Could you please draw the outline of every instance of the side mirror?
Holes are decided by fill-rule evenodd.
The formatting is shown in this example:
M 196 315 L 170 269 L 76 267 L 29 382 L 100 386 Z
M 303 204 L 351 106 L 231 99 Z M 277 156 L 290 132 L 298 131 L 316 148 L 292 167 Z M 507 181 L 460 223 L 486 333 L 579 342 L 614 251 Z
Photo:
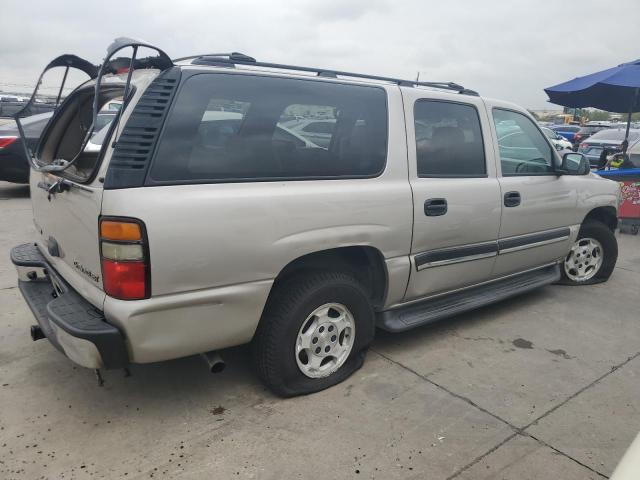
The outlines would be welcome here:
M 587 175 L 590 171 L 590 163 L 586 157 L 580 153 L 568 152 L 563 155 L 562 160 L 562 172 L 560 173 L 571 175 Z

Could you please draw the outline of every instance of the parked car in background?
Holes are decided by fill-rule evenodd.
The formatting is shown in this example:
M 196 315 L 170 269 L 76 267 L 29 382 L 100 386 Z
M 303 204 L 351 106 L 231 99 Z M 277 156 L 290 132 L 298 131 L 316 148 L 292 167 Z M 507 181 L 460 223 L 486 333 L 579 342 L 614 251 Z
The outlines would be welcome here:
M 243 118 L 243 114 L 238 112 L 222 111 L 207 111 L 203 116 L 198 134 L 200 139 L 199 148 L 224 148 L 229 140 L 235 137 L 240 129 Z M 277 123 L 273 136 L 273 141 L 294 145 L 298 148 L 318 148 L 318 145 L 280 123 Z
M 580 128 L 575 134 L 572 143 L 576 151 L 580 143 L 584 141 L 592 135 L 602 130 L 607 129 L 612 127 L 609 124 L 595 123 L 590 122 Z
M 16 183 L 28 183 L 30 170 L 29 163 L 25 155 L 23 147 L 15 121 L 0 125 L 0 180 Z M 24 118 L 21 122 L 27 139 L 27 145 L 33 151 L 36 147 L 43 131 L 54 112 L 48 112 Z M 104 111 L 98 114 L 94 136 L 115 118 L 115 112 Z M 98 143 L 96 152 L 101 148 Z M 92 147 L 90 142 L 88 148 Z
M 621 128 L 619 129 L 607 129 L 599 131 L 591 136 L 579 145 L 578 152 L 586 156 L 592 168 L 598 168 L 602 151 L 606 148 L 610 154 L 621 152 L 621 145 L 625 137 L 626 129 Z M 630 129 L 629 134 L 629 144 L 632 148 L 636 142 L 640 139 L 640 129 Z
M 541 127 L 542 131 L 556 148 L 556 150 L 561 151 L 567 149 L 572 149 L 573 144 L 564 137 L 558 133 L 546 127 Z
M 0 180 L 16 183 L 28 183 L 29 177 L 29 165 L 27 159 L 25 158 L 23 145 L 19 135 L 17 127 L 14 121 L 11 121 L 0 126 Z M 31 116 L 23 119 L 22 123 L 29 148 L 34 149 L 38 142 L 41 134 L 47 123 L 54 112 L 48 112 Z
M 633 164 L 635 168 L 640 168 L 640 139 L 629 146 L 627 152 L 629 156 L 629 159 Z
M 294 132 L 295 132 L 317 145 L 323 148 L 328 148 L 331 140 L 336 123 L 336 119 L 305 119 L 284 123 L 284 125 Z
M 98 114 L 93 134 L 94 136 L 101 130 L 106 126 L 112 122 L 116 115 L 118 111 L 113 111 L 103 110 Z
M 550 128 L 571 142 L 573 141 L 575 134 L 582 128 L 578 125 L 574 125 L 564 124 L 562 125 L 555 125 Z

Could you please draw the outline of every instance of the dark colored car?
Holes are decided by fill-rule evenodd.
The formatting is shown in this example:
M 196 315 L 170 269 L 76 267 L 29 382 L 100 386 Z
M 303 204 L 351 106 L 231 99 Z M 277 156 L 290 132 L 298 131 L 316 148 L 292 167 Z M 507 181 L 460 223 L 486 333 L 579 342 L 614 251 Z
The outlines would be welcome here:
M 23 146 L 15 122 L 12 121 L 0 126 L 0 180 L 3 180 L 15 183 L 28 183 L 29 179 L 29 166 L 28 161 L 25 157 Z M 28 145 L 32 150 L 36 147 L 41 134 L 52 115 L 52 111 L 35 115 L 22 119 L 22 123 Z
M 553 130 L 574 144 L 574 135 L 582 128 L 578 125 L 569 125 L 566 124 L 562 125 L 554 125 L 550 127 Z
M 594 134 L 579 145 L 578 152 L 586 156 L 589 161 L 592 168 L 598 168 L 602 151 L 606 148 L 609 155 L 620 152 L 622 143 L 625 137 L 626 129 L 623 128 L 619 129 L 605 129 Z M 640 130 L 632 128 L 629 132 L 629 144 L 631 148 L 640 138 Z
M 573 140 L 574 149 L 577 150 L 579 144 L 594 134 L 602 130 L 610 128 L 609 125 L 596 124 L 592 125 L 586 125 L 580 128 L 575 134 Z
M 24 151 L 15 122 L 12 121 L 6 124 L 0 125 L 0 180 L 16 183 L 28 183 L 30 169 L 28 161 L 25 157 Z M 24 118 L 21 122 L 27 139 L 28 146 L 32 151 L 36 148 L 40 137 L 53 112 L 49 112 Z M 94 137 L 113 120 L 117 112 L 113 111 L 103 111 L 98 114 L 94 131 Z M 88 148 L 92 148 L 89 143 Z

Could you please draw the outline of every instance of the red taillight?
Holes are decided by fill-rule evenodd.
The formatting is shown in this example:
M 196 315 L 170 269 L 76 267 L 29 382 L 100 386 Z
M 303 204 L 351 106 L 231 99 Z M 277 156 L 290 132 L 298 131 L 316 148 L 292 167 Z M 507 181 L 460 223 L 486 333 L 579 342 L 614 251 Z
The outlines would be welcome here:
M 100 248 L 104 291 L 109 296 L 124 300 L 136 300 L 150 297 L 150 274 L 146 232 L 142 222 L 134 219 L 125 219 L 110 217 L 100 220 Z
M 135 261 L 119 262 L 103 258 L 102 261 L 103 285 L 105 292 L 111 297 L 127 300 L 138 299 L 142 299 L 146 297 L 146 267 L 143 261 Z
M 588 145 L 587 143 L 581 143 L 579 146 L 579 148 L 584 149 L 585 149 L 589 146 Z
M 15 142 L 18 138 L 19 137 L 13 136 L 3 136 L 5 137 L 0 137 L 0 149 L 8 146 Z

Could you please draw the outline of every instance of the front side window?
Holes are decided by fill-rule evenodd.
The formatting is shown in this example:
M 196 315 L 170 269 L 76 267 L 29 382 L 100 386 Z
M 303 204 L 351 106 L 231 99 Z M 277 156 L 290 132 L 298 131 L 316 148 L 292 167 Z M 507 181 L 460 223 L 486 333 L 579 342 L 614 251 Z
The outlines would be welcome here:
M 384 168 L 387 148 L 387 118 L 386 95 L 384 89 L 317 81 L 258 76 L 219 74 L 198 74 L 186 80 L 169 117 L 150 173 L 150 182 L 229 182 L 233 181 L 319 178 L 370 177 L 380 174 Z
M 553 161 L 553 155 L 551 147 L 541 132 L 527 116 L 513 111 L 498 109 L 493 109 L 493 116 L 498 142 L 503 176 L 516 175 L 525 175 L 548 174 L 554 172 Z
M 414 109 L 414 124 L 416 139 L 417 172 L 419 177 L 477 177 L 486 175 L 486 167 L 484 147 L 479 118 L 476 108 L 470 105 L 432 100 L 417 100 Z

